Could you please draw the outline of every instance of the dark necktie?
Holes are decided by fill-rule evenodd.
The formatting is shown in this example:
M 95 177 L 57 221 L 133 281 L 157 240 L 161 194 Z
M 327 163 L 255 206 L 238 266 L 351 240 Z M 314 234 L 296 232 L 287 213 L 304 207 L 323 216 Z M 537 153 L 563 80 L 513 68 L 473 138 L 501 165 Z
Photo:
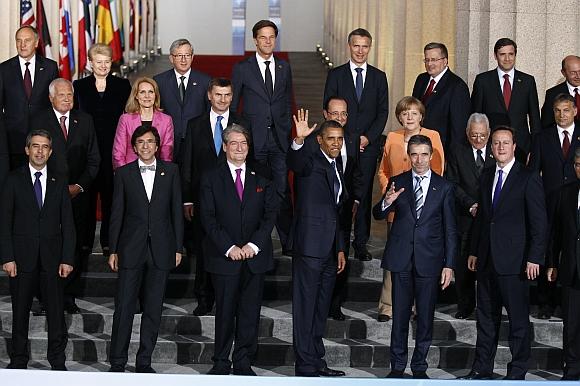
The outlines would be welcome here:
M 43 174 L 39 171 L 38 170 L 35 174 L 36 179 L 35 180 L 34 185 L 34 189 L 35 195 L 39 209 L 42 209 L 43 204 L 42 197 L 42 188 L 40 178 Z
M 498 179 L 495 187 L 494 192 L 492 203 L 492 208 L 495 209 L 500 197 L 503 181 L 503 170 L 499 169 L 498 172 Z
M 357 100 L 360 102 L 363 90 L 363 80 L 362 73 L 363 69 L 361 68 L 356 68 L 355 71 L 357 72 L 355 84 L 355 88 L 357 97 Z
M 273 94 L 273 84 L 272 75 L 269 67 L 270 61 L 265 61 L 266 68 L 265 69 L 265 84 L 268 94 L 270 98 Z
M 67 131 L 65 122 L 67 117 L 65 116 L 61 116 L 59 120 L 60 121 L 60 125 L 65 141 L 67 140 L 68 136 L 68 131 Z
M 426 176 L 415 176 L 416 183 L 415 186 L 414 192 L 415 202 L 416 212 L 417 218 L 420 218 L 424 205 L 424 200 L 423 191 L 421 183 L 424 178 L 426 178 Z
M 564 134 L 564 138 L 562 144 L 562 151 L 564 159 L 566 159 L 568 155 L 570 147 L 570 144 L 569 135 L 568 131 L 564 130 L 563 132 Z
M 31 74 L 29 68 L 30 62 L 26 62 L 25 65 L 26 67 L 24 75 L 24 88 L 27 99 L 30 99 L 32 92 L 32 85 Z
M 216 122 L 214 130 L 214 144 L 216 153 L 219 157 L 221 146 L 222 148 L 222 134 L 223 128 L 221 122 L 223 118 L 223 116 L 218 116 L 216 120 Z
M 578 88 L 575 88 L 574 91 L 575 103 L 577 110 L 576 116 L 577 118 L 580 117 L 580 92 Z
M 181 101 L 183 104 L 185 97 L 185 85 L 184 81 L 186 77 L 184 76 L 180 76 L 180 80 L 179 91 Z
M 241 179 L 241 175 L 242 169 L 240 168 L 236 169 L 235 168 L 236 174 L 235 185 L 238 196 L 240 200 L 241 202 L 243 198 L 243 185 Z
M 475 159 L 476 166 L 478 170 L 478 173 L 481 173 L 482 170 L 484 165 L 484 160 L 482 156 L 482 151 L 483 150 L 479 149 L 475 152 L 477 153 L 476 161 Z
M 425 103 L 429 97 L 430 97 L 433 92 L 433 91 L 435 84 L 435 80 L 433 79 L 431 79 L 427 89 L 421 99 L 422 102 Z
M 504 80 L 503 89 L 503 94 L 505 105 L 507 110 L 509 110 L 509 108 L 511 97 L 511 91 L 512 93 L 511 85 L 509 80 L 509 76 L 508 74 L 504 74 L 503 76 Z
M 156 169 L 155 165 L 147 165 L 143 166 L 140 166 L 139 168 L 141 173 L 145 173 L 147 171 L 153 171 L 153 173 Z
M 333 191 L 334 195 L 335 203 L 338 203 L 339 200 L 340 184 L 339 178 L 337 174 L 336 162 L 333 160 L 331 163 L 332 168 L 333 180 Z

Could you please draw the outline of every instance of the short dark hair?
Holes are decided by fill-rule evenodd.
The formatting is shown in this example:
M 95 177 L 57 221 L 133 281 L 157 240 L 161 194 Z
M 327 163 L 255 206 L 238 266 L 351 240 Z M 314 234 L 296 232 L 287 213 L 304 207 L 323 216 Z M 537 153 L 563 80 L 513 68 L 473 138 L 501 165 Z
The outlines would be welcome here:
M 151 126 L 145 126 L 144 125 L 137 127 L 137 128 L 133 133 L 131 137 L 131 144 L 134 148 L 136 146 L 136 142 L 138 138 L 146 134 L 147 133 L 152 133 L 155 138 L 157 147 L 158 146 L 160 146 L 160 136 L 158 131 L 155 127 Z
M 52 147 L 52 137 L 48 131 L 44 129 L 35 129 L 31 131 L 27 134 L 26 141 L 26 147 L 29 148 L 31 144 L 32 138 L 32 137 L 36 136 L 40 136 L 48 139 L 51 147 Z
M 513 46 L 515 51 L 516 56 L 517 54 L 517 44 L 512 39 L 508 38 L 501 38 L 496 41 L 496 42 L 494 46 L 494 54 L 498 54 L 496 53 L 502 48 L 506 46 Z
M 342 101 L 348 106 L 347 100 L 342 97 L 335 95 L 333 95 L 328 98 L 324 104 L 323 109 L 327 111 L 328 111 L 328 107 L 331 101 L 335 100 Z
M 428 146 L 430 150 L 430 154 L 434 153 L 433 152 L 433 146 L 431 141 L 430 138 L 424 135 L 417 134 L 410 137 L 408 142 L 407 151 L 408 155 L 412 154 L 410 152 L 411 146 L 423 145 L 427 145 Z
M 329 129 L 335 128 L 339 128 L 344 131 L 343 126 L 338 122 L 334 120 L 327 120 L 323 122 L 318 130 L 317 136 L 324 137 L 324 136 Z
M 436 49 L 440 49 L 441 53 L 444 58 L 448 58 L 448 51 L 446 46 L 445 45 L 445 44 L 437 42 L 431 42 L 424 46 L 424 52 L 428 50 Z
M 15 39 L 16 37 L 16 36 L 21 30 L 26 29 L 30 29 L 33 33 L 35 37 L 35 40 L 38 40 L 39 38 L 38 32 L 36 28 L 31 25 L 23 25 L 18 28 L 15 33 Z
M 559 93 L 554 99 L 553 103 L 553 107 L 554 107 L 558 104 L 566 101 L 571 102 L 575 107 L 575 98 L 570 95 L 571 94 L 565 93 Z
M 222 77 L 216 77 L 211 79 L 208 85 L 208 92 L 211 92 L 214 87 L 232 87 L 232 83 L 230 79 Z
M 352 37 L 355 36 L 359 36 L 369 38 L 372 44 L 372 37 L 369 31 L 365 29 L 361 28 L 357 28 L 349 33 L 347 40 L 348 43 L 350 43 Z
M 274 29 L 275 35 L 277 38 L 278 34 L 278 29 L 277 25 L 273 22 L 269 20 L 260 20 L 253 26 L 252 30 L 253 38 L 257 38 L 258 31 L 263 28 L 268 27 L 270 27 Z
M 505 125 L 498 125 L 492 129 L 490 138 L 493 138 L 494 134 L 499 131 L 507 131 L 511 133 L 513 143 L 515 144 L 516 142 L 515 133 L 515 129 L 509 126 Z
M 243 134 L 249 146 L 251 142 L 251 136 L 249 131 L 243 126 L 239 124 L 233 123 L 227 126 L 222 132 L 222 141 L 227 144 L 229 142 L 229 138 L 230 134 L 235 133 Z

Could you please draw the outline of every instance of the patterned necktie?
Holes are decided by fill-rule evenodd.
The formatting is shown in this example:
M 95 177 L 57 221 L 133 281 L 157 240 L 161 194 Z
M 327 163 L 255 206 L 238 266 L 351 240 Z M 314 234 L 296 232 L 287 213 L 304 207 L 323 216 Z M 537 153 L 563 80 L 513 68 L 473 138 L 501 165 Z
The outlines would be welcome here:
M 223 116 L 218 116 L 216 120 L 216 122 L 214 130 L 214 143 L 216 154 L 217 155 L 219 156 L 222 145 L 222 134 L 223 128 L 221 122 L 223 118 Z
M 30 62 L 26 62 L 25 65 L 26 67 L 23 80 L 24 82 L 24 88 L 27 99 L 30 99 L 32 92 L 32 87 L 31 74 L 29 68 Z
M 139 168 L 141 173 L 145 173 L 147 171 L 153 171 L 153 173 L 156 169 L 155 165 L 147 165 L 143 166 L 140 166 Z
M 477 151 L 476 150 L 477 156 L 475 161 L 479 174 L 483 168 L 484 164 L 484 160 L 482 156 L 482 151 L 483 150 L 479 149 Z
M 563 132 L 564 134 L 564 138 L 562 144 L 562 151 L 564 159 L 566 159 L 568 155 L 570 147 L 570 144 L 569 135 L 568 131 L 564 130 Z
M 414 189 L 415 205 L 417 218 L 420 218 L 424 205 L 424 200 L 423 191 L 421 183 L 426 177 L 427 176 L 415 176 L 416 183 Z
M 506 109 L 510 109 L 509 108 L 511 97 L 511 91 L 512 93 L 511 85 L 509 80 L 509 76 L 508 74 L 504 74 L 503 76 L 504 80 L 503 89 L 503 95 L 506 108 Z
M 59 122 L 60 120 L 60 125 L 65 141 L 68 139 L 68 133 L 66 127 L 65 120 L 66 122 L 67 117 L 63 115 L 63 116 L 60 117 Z
M 421 99 L 422 102 L 425 103 L 429 97 L 430 97 L 433 92 L 433 91 L 435 84 L 435 80 L 433 79 L 431 79 L 427 89 Z
M 241 202 L 243 198 L 243 186 L 241 178 L 241 175 L 242 169 L 240 168 L 236 169 L 235 168 L 236 174 L 235 185 L 238 196 L 240 200 Z
M 360 102 L 363 90 L 363 80 L 362 73 L 363 69 L 361 68 L 356 68 L 355 71 L 357 72 L 355 84 L 356 93 L 358 101 Z
M 42 209 L 43 204 L 42 197 L 42 188 L 40 178 L 43 174 L 39 171 L 38 170 L 35 174 L 36 179 L 35 180 L 34 185 L 34 189 L 35 195 L 39 209 Z
M 270 61 L 268 60 L 264 62 L 266 66 L 265 71 L 265 84 L 268 94 L 269 97 L 272 97 L 273 93 L 273 84 L 272 75 L 269 67 Z
M 333 160 L 331 163 L 333 174 L 333 191 L 334 195 L 335 203 L 339 203 L 340 183 L 339 179 L 337 175 L 336 162 Z
M 185 85 L 184 81 L 186 77 L 184 76 L 180 76 L 180 82 L 179 89 L 180 99 L 183 104 L 185 97 Z
M 503 170 L 499 169 L 498 172 L 498 179 L 495 187 L 494 192 L 492 203 L 492 208 L 495 209 L 499 199 L 502 188 L 503 180 Z

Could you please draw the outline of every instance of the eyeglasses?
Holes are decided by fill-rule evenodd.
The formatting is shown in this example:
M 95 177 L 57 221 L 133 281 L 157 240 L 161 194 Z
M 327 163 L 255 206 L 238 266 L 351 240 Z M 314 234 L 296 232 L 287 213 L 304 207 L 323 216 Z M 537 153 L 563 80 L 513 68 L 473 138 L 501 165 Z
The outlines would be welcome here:
M 575 169 L 576 168 L 580 168 L 580 163 L 576 162 L 574 164 Z
M 441 58 L 426 58 L 422 61 L 426 64 L 431 63 L 435 63 L 441 60 L 446 59 L 447 58 L 443 57 Z
M 188 60 L 192 58 L 193 55 L 191 54 L 172 54 L 173 57 L 181 60 L 184 59 Z
M 156 139 L 146 139 L 148 140 L 137 139 L 135 143 L 136 146 L 144 146 L 145 144 L 150 145 L 154 145 L 157 143 Z
M 471 139 L 475 140 L 479 139 L 484 140 L 487 138 L 487 134 L 471 134 L 470 137 Z
M 342 112 L 328 112 L 328 114 L 330 117 L 335 118 L 339 117 L 346 118 L 348 117 L 348 113 L 344 111 Z

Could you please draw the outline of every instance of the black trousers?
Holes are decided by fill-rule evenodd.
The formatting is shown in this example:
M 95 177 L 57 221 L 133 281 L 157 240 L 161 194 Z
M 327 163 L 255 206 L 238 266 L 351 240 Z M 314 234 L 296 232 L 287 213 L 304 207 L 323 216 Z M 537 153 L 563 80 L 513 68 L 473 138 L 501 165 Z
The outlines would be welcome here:
M 89 209 L 87 215 L 87 222 L 86 237 L 83 244 L 91 250 L 93 245 L 96 231 L 96 211 L 98 198 L 100 197 L 101 224 L 99 236 L 99 242 L 102 248 L 109 247 L 109 224 L 111 212 L 113 188 L 113 176 L 112 165 L 109 158 L 109 163 L 101 162 L 100 168 L 96 178 L 89 190 Z
M 562 286 L 562 304 L 563 330 L 563 347 L 564 373 L 571 376 L 580 376 L 580 321 L 578 307 L 580 304 L 580 280 L 577 273 L 571 286 Z
M 338 310 L 347 298 L 348 294 L 348 280 L 350 269 L 349 257 L 350 247 L 350 241 L 352 225 L 352 209 L 354 202 L 354 198 L 349 198 L 341 208 L 340 211 L 340 226 L 344 244 L 344 251 L 346 260 L 345 270 L 336 276 L 336 280 L 332 296 L 331 306 L 331 310 Z
M 40 277 L 40 287 L 43 294 L 43 304 L 47 312 L 48 338 L 47 358 L 52 367 L 62 367 L 65 363 L 65 353 L 68 337 L 65 323 L 63 305 L 63 286 L 64 280 L 58 276 L 58 272 L 47 272 L 38 261 L 37 269 L 31 272 L 23 272 L 19 270 L 17 276 L 9 279 L 11 295 L 13 319 L 12 324 L 12 348 L 10 356 L 12 364 L 18 366 L 26 366 L 29 360 L 28 343 L 29 321 L 29 315 L 33 298 L 37 290 Z
M 163 303 L 169 271 L 160 269 L 155 266 L 149 251 L 141 266 L 134 269 L 119 268 L 111 341 L 109 358 L 111 365 L 125 366 L 128 360 L 128 349 L 130 341 L 136 304 L 141 288 L 142 290 L 142 312 L 140 330 L 140 343 L 136 358 L 136 367 L 142 367 L 151 365 L 151 357 L 157 340 L 163 307 Z
M 206 271 L 204 259 L 205 259 L 202 246 L 202 243 L 206 235 L 202 227 L 199 215 L 199 208 L 194 208 L 196 211 L 192 220 L 193 242 L 193 252 L 195 255 L 196 267 L 194 285 L 194 294 L 199 304 L 203 304 L 209 309 L 213 308 L 215 297 L 214 288 L 212 284 L 212 277 L 210 273 Z
M 337 264 L 337 258 L 334 251 L 325 258 L 319 258 L 300 255 L 295 255 L 293 259 L 293 299 L 292 304 L 293 310 L 292 314 L 293 328 L 293 343 L 295 355 L 295 375 L 305 375 L 314 374 L 327 365 L 324 360 L 325 352 L 323 338 L 336 276 Z
M 246 262 L 243 261 L 241 271 L 235 275 L 211 274 L 216 295 L 215 340 L 214 355 L 212 359 L 218 368 L 227 369 L 231 368 L 230 353 L 233 343 L 234 347 L 232 358 L 234 368 L 243 370 L 249 368 L 256 353 L 258 340 L 258 331 L 265 273 L 255 274 L 251 272 Z
M 460 250 L 459 250 L 455 272 L 455 287 L 457 298 L 458 311 L 469 313 L 475 308 L 475 281 L 476 277 L 475 272 L 469 270 L 467 266 L 467 262 L 469 254 L 470 242 L 470 232 L 465 231 L 458 233 Z
M 73 215 L 75 227 L 76 239 L 74 269 L 66 279 L 64 290 L 64 304 L 67 305 L 74 303 L 76 298 L 83 296 L 83 284 L 81 276 L 87 269 L 88 257 L 91 251 L 83 247 L 85 243 L 89 217 L 90 205 L 90 199 L 89 192 L 83 192 L 73 198 L 71 202 L 73 210 Z
M 366 246 L 370 236 L 371 212 L 373 187 L 373 183 L 376 171 L 378 156 L 378 149 L 376 150 L 371 145 L 362 153 L 360 153 L 359 166 L 362 176 L 362 194 L 355 218 L 354 229 L 354 236 L 353 247 L 357 250 Z

